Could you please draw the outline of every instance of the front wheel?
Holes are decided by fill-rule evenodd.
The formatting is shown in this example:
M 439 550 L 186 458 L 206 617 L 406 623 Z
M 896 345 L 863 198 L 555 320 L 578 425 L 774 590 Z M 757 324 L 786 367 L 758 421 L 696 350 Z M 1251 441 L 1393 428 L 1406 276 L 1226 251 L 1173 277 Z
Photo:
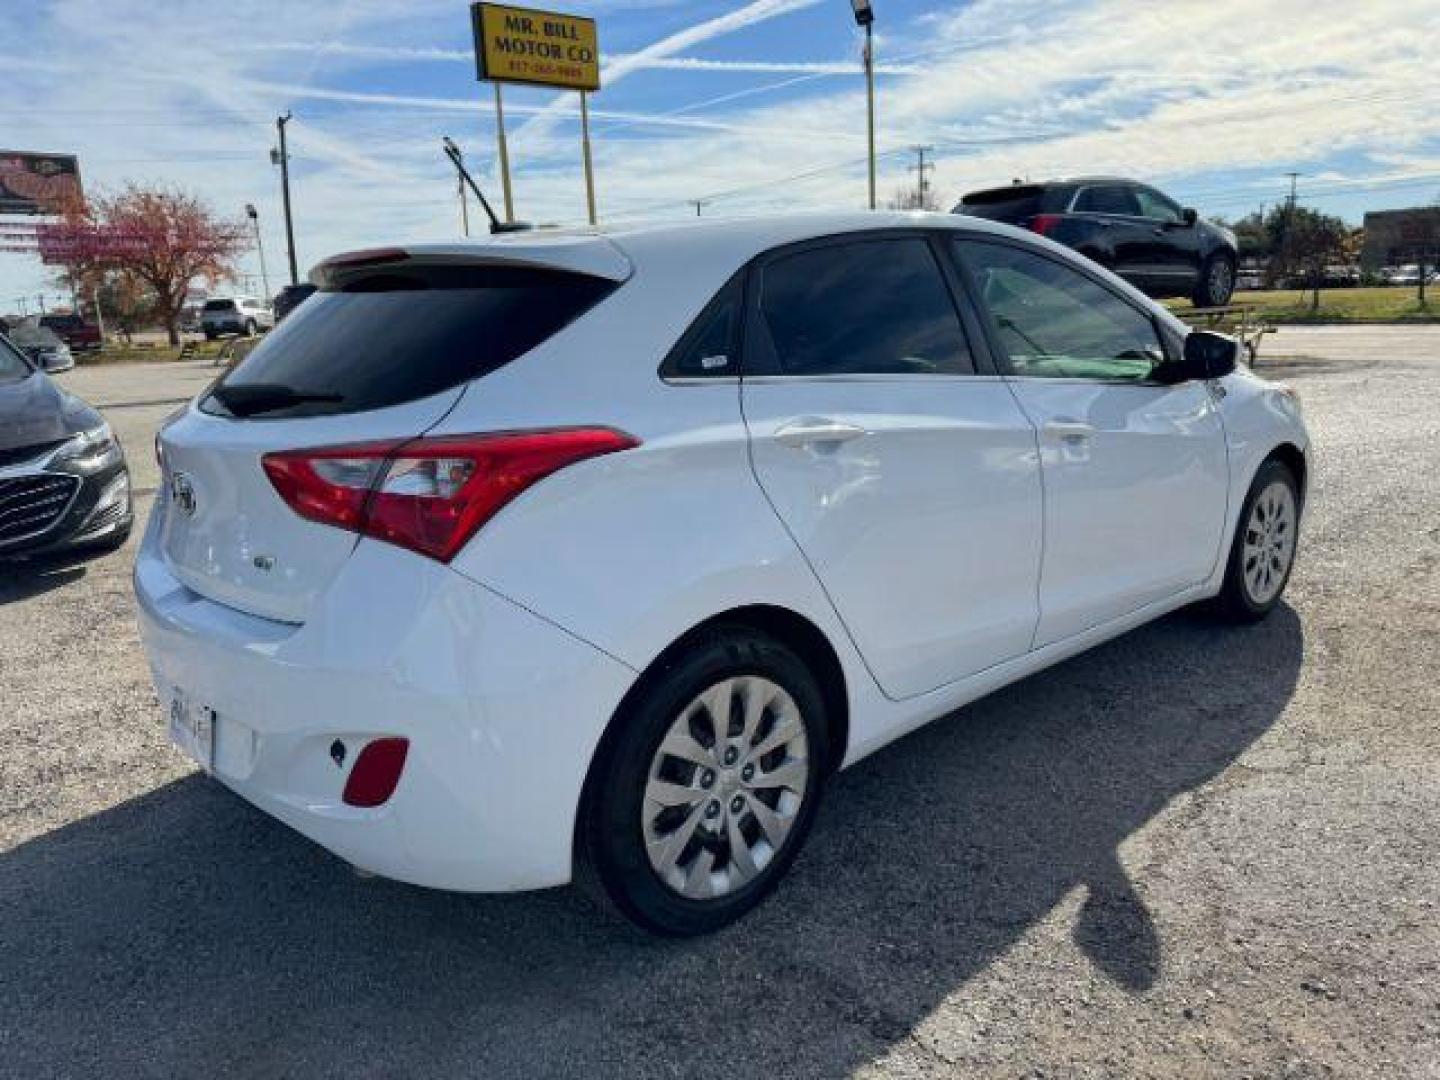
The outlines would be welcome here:
M 1233 257 L 1225 252 L 1217 252 L 1206 259 L 1201 269 L 1201 273 L 1192 300 L 1196 307 L 1206 308 L 1225 306 L 1233 295 L 1235 279 L 1235 263 Z
M 1300 498 L 1297 482 L 1290 468 L 1278 460 L 1270 459 L 1261 466 L 1243 504 L 1236 533 L 1233 540 L 1224 582 L 1218 601 L 1221 611 L 1238 621 L 1251 622 L 1263 619 L 1279 602 L 1289 578 L 1297 551 Z
M 740 918 L 769 894 L 792 863 L 811 827 L 826 771 L 828 747 L 824 699 L 808 666 L 783 644 L 758 632 L 739 627 L 709 633 L 653 678 L 615 720 L 619 726 L 596 764 L 581 821 L 582 854 L 606 896 L 626 917 L 646 929 L 672 937 L 712 932 Z

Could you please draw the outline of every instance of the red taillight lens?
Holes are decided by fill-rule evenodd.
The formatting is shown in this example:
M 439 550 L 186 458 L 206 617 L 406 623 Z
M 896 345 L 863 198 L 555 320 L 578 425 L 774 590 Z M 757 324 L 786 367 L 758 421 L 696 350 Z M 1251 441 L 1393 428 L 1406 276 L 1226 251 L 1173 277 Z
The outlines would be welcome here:
M 382 539 L 448 563 L 478 529 L 507 503 L 544 477 L 578 461 L 640 445 L 632 436 L 604 427 L 484 435 L 425 438 L 404 442 L 374 443 L 267 454 L 261 462 L 276 489 L 288 505 L 304 518 Z
M 377 739 L 368 743 L 357 757 L 345 784 L 342 797 L 344 803 L 353 807 L 371 808 L 383 805 L 393 795 L 402 774 L 408 753 L 408 738 L 393 737 Z
M 1056 229 L 1062 221 L 1062 215 L 1056 214 L 1040 214 L 1033 217 L 1028 224 L 1029 229 L 1043 236 L 1047 235 Z

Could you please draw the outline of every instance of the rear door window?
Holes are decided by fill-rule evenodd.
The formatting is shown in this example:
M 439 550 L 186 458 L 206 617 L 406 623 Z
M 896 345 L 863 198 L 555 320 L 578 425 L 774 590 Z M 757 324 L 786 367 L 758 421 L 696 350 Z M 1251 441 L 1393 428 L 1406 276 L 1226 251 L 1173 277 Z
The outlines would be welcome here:
M 615 281 L 549 269 L 490 266 L 400 265 L 349 278 L 337 289 L 322 289 L 299 306 L 214 389 L 202 407 L 217 414 L 259 415 L 254 403 L 265 401 L 265 418 L 329 415 L 373 410 L 427 397 L 488 374 L 530 351 L 592 307 L 617 287 Z M 226 397 L 247 403 L 244 410 L 226 406 Z
M 806 376 L 848 374 L 912 375 L 917 374 L 974 374 L 974 364 L 960 319 L 934 252 L 923 236 L 827 244 L 776 257 L 763 267 L 760 294 L 760 321 L 779 374 Z
M 1139 216 L 1139 206 L 1130 189 L 1119 185 L 1099 185 L 1085 188 L 1080 192 L 1074 207 L 1074 211 L 1123 216 Z

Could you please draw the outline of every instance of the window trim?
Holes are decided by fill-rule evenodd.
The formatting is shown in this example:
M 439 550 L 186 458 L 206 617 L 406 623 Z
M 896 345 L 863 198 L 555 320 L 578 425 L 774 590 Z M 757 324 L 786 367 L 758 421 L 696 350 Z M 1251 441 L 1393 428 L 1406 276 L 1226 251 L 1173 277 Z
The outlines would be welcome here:
M 863 381 L 880 382 L 974 378 L 996 375 L 989 354 L 983 327 L 957 289 L 958 279 L 948 261 L 941 236 L 962 234 L 962 230 L 890 227 L 833 233 L 775 246 L 754 257 L 748 264 L 741 371 L 741 379 L 757 382 L 800 381 Z M 973 369 L 967 372 L 903 373 L 859 372 L 829 373 L 793 373 L 782 370 L 766 325 L 760 303 L 764 269 L 778 259 L 811 250 L 861 243 L 918 239 L 925 242 L 935 262 L 939 280 L 953 307 Z
M 738 380 L 744 369 L 745 326 L 747 321 L 748 285 L 751 263 L 747 262 L 736 271 L 705 301 L 700 310 L 667 351 L 657 369 L 660 380 L 671 385 L 689 385 L 731 382 Z M 731 327 L 728 354 L 733 360 L 724 371 L 717 371 L 714 375 L 680 373 L 677 369 L 678 362 L 699 337 L 705 328 L 713 310 L 733 288 L 739 305 L 738 316 Z
M 1010 238 L 957 230 L 952 236 L 950 256 L 954 259 L 965 287 L 983 322 L 987 345 L 1000 376 L 1006 380 L 1139 387 L 1170 387 L 1174 384 L 1152 378 L 1138 379 L 1103 378 L 1079 376 L 1020 375 L 1009 370 L 1009 354 L 1004 345 L 992 313 L 984 302 L 970 266 L 956 246 L 961 241 L 988 244 L 1015 249 L 1070 270 L 1099 287 L 1148 321 L 1167 364 L 1176 360 L 1170 336 L 1166 334 L 1157 313 L 1142 306 L 1084 267 L 1038 247 Z

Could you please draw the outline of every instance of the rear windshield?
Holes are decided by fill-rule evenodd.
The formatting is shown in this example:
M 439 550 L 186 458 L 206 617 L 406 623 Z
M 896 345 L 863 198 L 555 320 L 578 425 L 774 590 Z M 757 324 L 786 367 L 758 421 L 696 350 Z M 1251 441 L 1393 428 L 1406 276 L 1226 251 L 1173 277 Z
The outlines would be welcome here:
M 427 397 L 489 373 L 530 351 L 581 315 L 616 288 L 615 282 L 580 274 L 531 268 L 470 266 L 406 266 L 347 280 L 339 290 L 324 288 L 302 303 L 214 388 L 201 407 L 213 413 L 274 418 L 341 414 L 377 409 Z
M 226 312 L 235 310 L 235 303 L 233 300 L 225 299 L 223 300 L 209 300 L 204 305 L 203 310 L 211 312 Z
M 1043 185 L 1011 185 L 1013 186 L 966 194 L 955 212 L 998 221 L 1012 223 L 1024 221 L 1039 213 L 1058 208 L 1062 193 Z

